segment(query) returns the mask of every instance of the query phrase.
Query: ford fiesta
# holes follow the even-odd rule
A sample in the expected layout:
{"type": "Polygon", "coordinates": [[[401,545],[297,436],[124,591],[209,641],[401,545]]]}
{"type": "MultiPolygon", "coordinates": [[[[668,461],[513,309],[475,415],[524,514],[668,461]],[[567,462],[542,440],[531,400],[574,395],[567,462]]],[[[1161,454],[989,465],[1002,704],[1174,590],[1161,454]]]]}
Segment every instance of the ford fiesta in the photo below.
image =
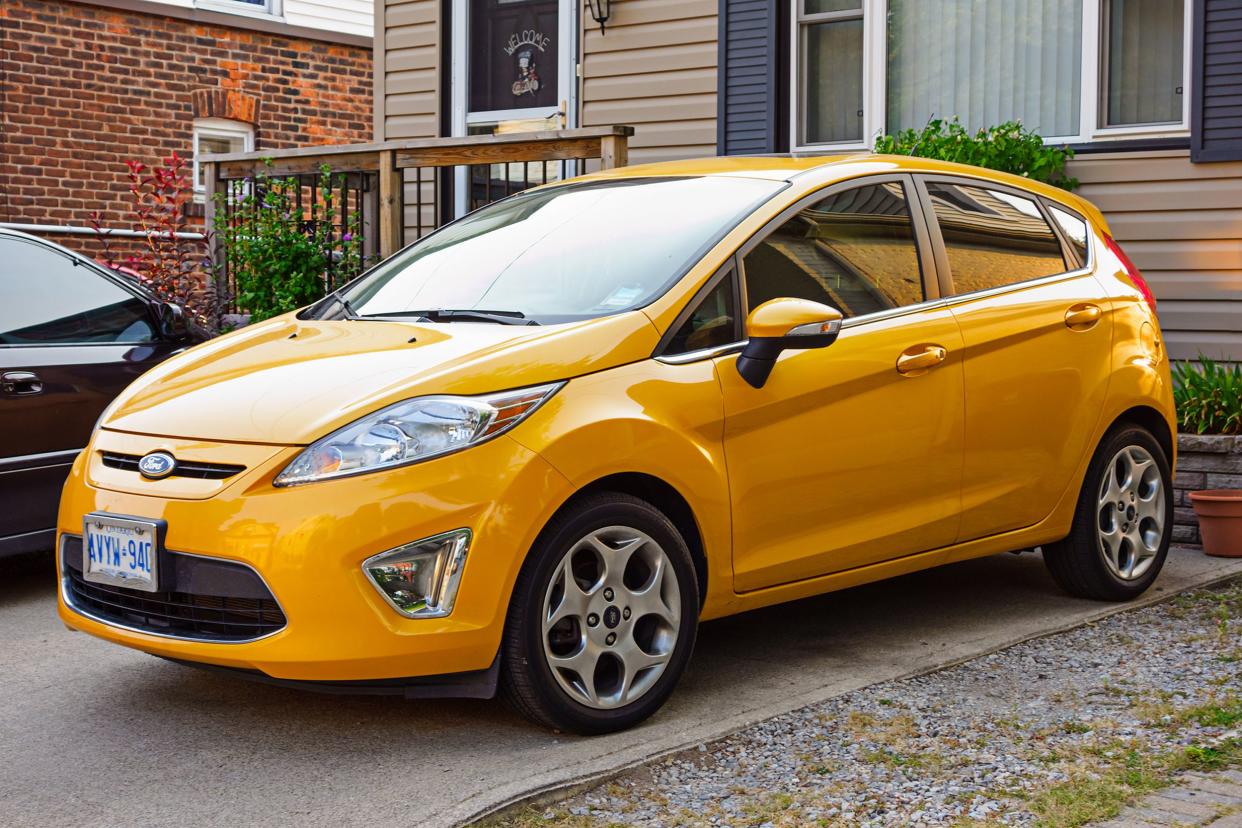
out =
{"type": "Polygon", "coordinates": [[[1159,574],[1170,538],[1173,413],[1169,373],[1151,294],[1093,206],[1067,192],[1007,175],[918,159],[860,156],[823,159],[743,158],[638,166],[539,188],[486,207],[420,241],[317,304],[198,346],[150,370],[113,403],[73,468],[59,511],[60,616],[70,627],[166,658],[309,688],[427,695],[504,696],[537,722],[588,734],[624,728],[650,716],[669,696],[688,662],[700,621],[973,557],[1039,546],[1056,581],[1076,596],[1119,601],[1140,595],[1159,574]]]}

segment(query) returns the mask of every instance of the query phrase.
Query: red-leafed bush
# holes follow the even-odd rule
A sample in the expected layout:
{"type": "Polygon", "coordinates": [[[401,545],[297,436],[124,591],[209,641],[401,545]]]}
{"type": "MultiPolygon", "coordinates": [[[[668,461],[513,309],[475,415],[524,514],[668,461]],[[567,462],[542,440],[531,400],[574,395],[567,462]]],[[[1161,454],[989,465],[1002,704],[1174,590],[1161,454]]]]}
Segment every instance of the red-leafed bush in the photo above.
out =
{"type": "Polygon", "coordinates": [[[140,282],[162,299],[181,306],[188,318],[211,330],[218,329],[220,310],[226,300],[214,275],[210,239],[189,227],[186,211],[194,196],[190,170],[185,160],[174,152],[157,166],[150,167],[139,161],[127,160],[131,204],[129,221],[133,229],[143,235],[138,251],[119,256],[110,242],[108,230],[100,213],[91,213],[91,224],[100,239],[103,261],[107,266],[132,272],[140,282]]]}

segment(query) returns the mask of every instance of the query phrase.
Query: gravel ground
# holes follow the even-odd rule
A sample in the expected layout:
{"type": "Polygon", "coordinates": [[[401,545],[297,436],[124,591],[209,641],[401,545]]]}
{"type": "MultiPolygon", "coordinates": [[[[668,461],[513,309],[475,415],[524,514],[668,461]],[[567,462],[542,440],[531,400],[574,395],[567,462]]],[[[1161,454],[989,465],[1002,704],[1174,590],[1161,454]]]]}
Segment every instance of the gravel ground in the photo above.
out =
{"type": "Polygon", "coordinates": [[[528,809],[493,821],[499,826],[838,825],[1076,825],[1110,816],[1129,801],[1169,783],[1181,769],[1211,770],[1237,760],[1242,722],[1242,581],[1226,587],[1184,595],[1159,605],[1114,616],[1096,624],[1033,641],[925,676],[880,684],[759,724],[718,742],[640,769],[550,808],[528,809]]]}

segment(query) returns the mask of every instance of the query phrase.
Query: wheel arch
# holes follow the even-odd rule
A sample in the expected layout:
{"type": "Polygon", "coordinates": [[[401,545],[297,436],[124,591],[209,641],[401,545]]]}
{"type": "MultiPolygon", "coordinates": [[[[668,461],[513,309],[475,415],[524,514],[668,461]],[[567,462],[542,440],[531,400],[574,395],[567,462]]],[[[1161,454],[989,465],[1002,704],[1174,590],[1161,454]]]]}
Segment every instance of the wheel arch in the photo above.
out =
{"type": "Polygon", "coordinates": [[[579,488],[557,509],[548,523],[586,497],[601,492],[613,492],[630,495],[645,501],[658,509],[673,523],[687,544],[695,567],[701,608],[706,599],[708,586],[708,564],[702,532],[699,522],[689,502],[673,485],[654,475],[641,472],[617,472],[597,479],[579,488]]]}
{"type": "Polygon", "coordinates": [[[1121,424],[1130,424],[1139,426],[1150,432],[1160,445],[1166,456],[1171,469],[1175,461],[1176,446],[1174,437],[1165,416],[1159,410],[1147,405],[1136,405],[1124,411],[1116,417],[1105,431],[1105,435],[1121,424]]]}

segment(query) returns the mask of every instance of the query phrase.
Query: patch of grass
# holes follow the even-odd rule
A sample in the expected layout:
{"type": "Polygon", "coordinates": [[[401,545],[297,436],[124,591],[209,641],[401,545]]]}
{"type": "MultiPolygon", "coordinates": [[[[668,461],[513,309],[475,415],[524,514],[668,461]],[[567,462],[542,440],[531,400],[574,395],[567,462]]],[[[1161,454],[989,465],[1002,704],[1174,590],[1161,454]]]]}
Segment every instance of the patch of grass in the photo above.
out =
{"type": "Polygon", "coordinates": [[[1141,796],[1164,787],[1171,776],[1170,762],[1161,757],[1151,757],[1136,747],[1112,748],[1101,746],[1096,752],[1102,755],[1109,753],[1120,758],[1121,762],[1081,767],[1067,781],[1035,795],[1030,802],[1030,810],[1038,816],[1037,825],[1041,828],[1071,828],[1112,818],[1125,806],[1141,796]]]}

